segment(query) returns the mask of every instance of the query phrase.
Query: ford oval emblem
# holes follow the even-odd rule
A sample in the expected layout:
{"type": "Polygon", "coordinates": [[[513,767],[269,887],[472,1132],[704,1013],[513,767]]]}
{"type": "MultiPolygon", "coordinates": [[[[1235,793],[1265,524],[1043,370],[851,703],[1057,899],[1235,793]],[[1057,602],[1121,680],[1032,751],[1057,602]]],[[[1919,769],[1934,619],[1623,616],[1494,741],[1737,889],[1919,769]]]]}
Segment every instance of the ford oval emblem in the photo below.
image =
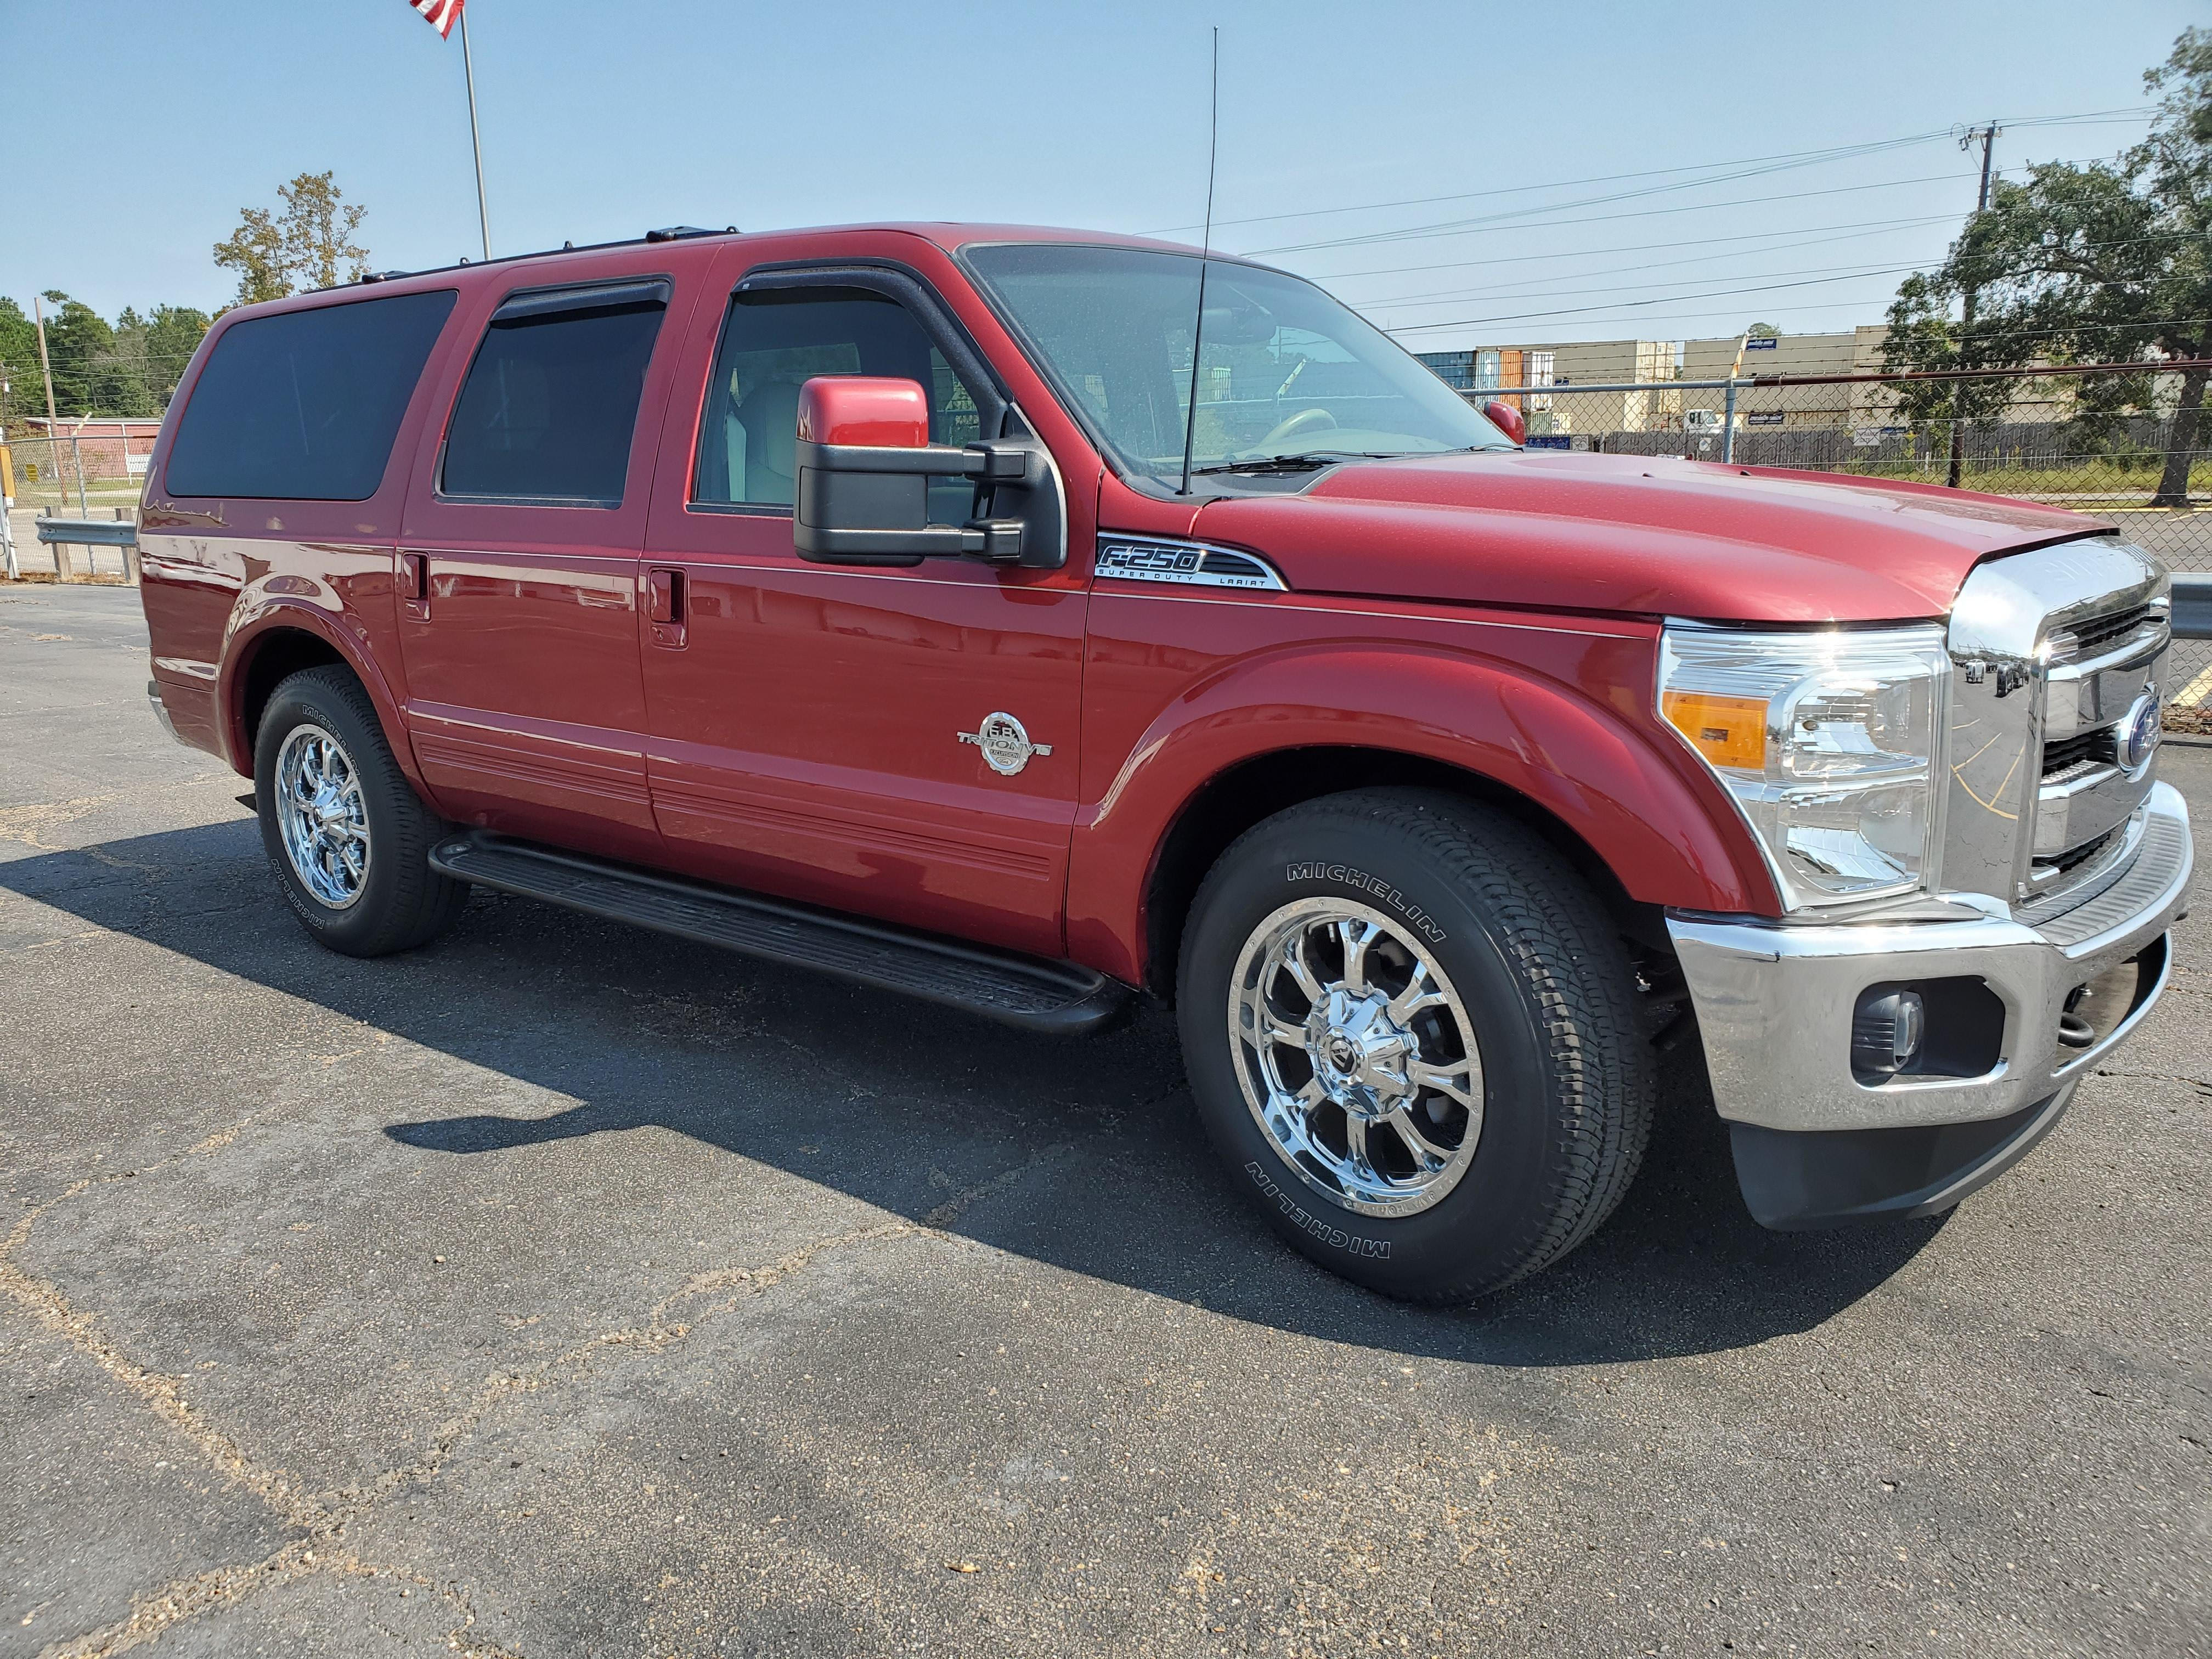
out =
{"type": "Polygon", "coordinates": [[[2117,732],[2116,755],[2121,768],[2131,774],[2138,773],[2149,763],[2160,738],[2161,702],[2157,690],[2149,688],[2138,698],[2117,732]]]}

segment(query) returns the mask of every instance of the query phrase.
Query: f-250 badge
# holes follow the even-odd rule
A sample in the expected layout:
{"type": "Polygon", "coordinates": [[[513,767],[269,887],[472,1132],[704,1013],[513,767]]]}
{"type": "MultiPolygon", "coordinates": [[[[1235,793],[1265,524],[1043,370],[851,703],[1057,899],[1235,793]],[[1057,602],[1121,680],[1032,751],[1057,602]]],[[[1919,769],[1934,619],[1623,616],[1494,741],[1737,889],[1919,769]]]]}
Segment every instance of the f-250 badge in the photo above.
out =
{"type": "Polygon", "coordinates": [[[1000,711],[986,715],[977,732],[957,733],[960,743],[978,745],[987,763],[999,775],[1010,776],[1021,773],[1032,756],[1050,756],[1053,745],[1031,742],[1022,723],[1012,714],[1000,711]]]}

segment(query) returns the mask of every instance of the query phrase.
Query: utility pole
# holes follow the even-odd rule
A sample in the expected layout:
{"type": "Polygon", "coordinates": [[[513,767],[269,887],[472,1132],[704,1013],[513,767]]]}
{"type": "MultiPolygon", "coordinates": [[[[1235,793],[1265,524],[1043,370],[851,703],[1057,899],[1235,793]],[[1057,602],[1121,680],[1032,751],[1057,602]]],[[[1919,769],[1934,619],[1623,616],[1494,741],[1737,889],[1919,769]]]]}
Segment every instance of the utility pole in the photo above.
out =
{"type": "Polygon", "coordinates": [[[1747,327],[1739,339],[1738,348],[1732,362],[1724,394],[1723,454],[1723,465],[1733,464],[1735,458],[1738,383],[1742,373],[1743,362],[1750,337],[1750,331],[1747,327]]]}
{"type": "MultiPolygon", "coordinates": [[[[1960,149],[1968,150],[1978,141],[1983,151],[1976,212],[1977,216],[1989,209],[1993,142],[2000,129],[1993,122],[1977,129],[1971,129],[1960,138],[1960,149]]],[[[1959,412],[1959,399],[1964,392],[1965,381],[1954,383],[1948,486],[1955,489],[1961,485],[1963,469],[1963,423],[1959,412]]],[[[1978,295],[1976,287],[1969,284],[1963,294],[1961,343],[1970,343],[1976,319],[1978,295]]]]}
{"type": "MultiPolygon", "coordinates": [[[[44,325],[41,295],[33,292],[34,314],[46,404],[49,414],[47,459],[57,476],[58,493],[58,422],[44,325]]],[[[57,563],[57,581],[62,580],[61,550],[58,544],[55,550],[57,563]]],[[[61,496],[60,511],[66,513],[65,494],[61,496]]]]}
{"type": "Polygon", "coordinates": [[[58,433],[58,417],[43,319],[41,297],[34,292],[34,314],[46,404],[49,414],[49,438],[54,438],[58,433]]]}

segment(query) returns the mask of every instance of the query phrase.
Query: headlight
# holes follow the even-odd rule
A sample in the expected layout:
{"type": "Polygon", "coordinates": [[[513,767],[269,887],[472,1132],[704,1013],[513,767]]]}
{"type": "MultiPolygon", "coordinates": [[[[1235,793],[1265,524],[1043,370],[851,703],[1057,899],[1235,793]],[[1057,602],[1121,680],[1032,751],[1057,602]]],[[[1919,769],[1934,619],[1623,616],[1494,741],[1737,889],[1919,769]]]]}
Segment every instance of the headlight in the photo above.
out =
{"type": "Polygon", "coordinates": [[[1933,626],[1869,631],[1753,633],[1678,625],[1662,634],[1658,690],[1661,715],[1710,766],[1738,803],[1764,848],[1786,907],[1791,910],[1911,893],[1930,887],[1936,878],[1938,779],[1948,662],[1942,629],[1933,626]]]}

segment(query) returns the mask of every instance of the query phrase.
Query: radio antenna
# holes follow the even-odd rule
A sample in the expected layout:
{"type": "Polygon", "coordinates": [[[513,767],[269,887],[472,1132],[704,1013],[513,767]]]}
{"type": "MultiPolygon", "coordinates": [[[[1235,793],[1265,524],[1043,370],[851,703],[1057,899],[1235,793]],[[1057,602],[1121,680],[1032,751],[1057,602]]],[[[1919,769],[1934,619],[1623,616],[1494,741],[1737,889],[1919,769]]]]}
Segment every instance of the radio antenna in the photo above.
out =
{"type": "Polygon", "coordinates": [[[1212,63],[1208,167],[1205,221],[1196,314],[1194,325],[1193,354],[1180,495],[1188,495],[1190,489],[1207,270],[1210,262],[1211,219],[1213,204],[1218,138],[1219,28],[1215,25],[1212,31],[1212,63]]]}

